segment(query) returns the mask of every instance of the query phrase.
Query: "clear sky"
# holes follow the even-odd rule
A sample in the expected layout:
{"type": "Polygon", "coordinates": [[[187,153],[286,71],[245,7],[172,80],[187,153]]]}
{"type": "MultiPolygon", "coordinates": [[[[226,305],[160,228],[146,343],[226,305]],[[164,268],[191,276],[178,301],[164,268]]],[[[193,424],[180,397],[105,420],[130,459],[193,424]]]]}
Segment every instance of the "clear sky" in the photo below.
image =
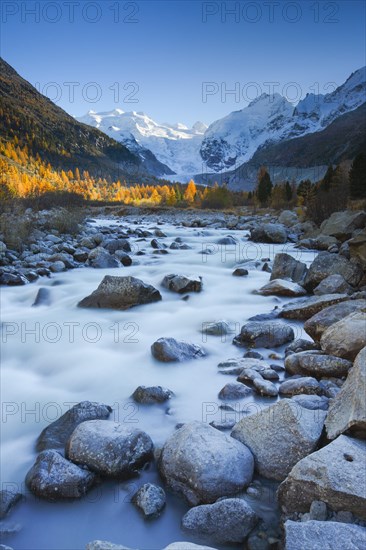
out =
{"type": "Polygon", "coordinates": [[[281,0],[245,1],[129,1],[107,0],[99,1],[65,0],[21,1],[1,0],[1,56],[23,76],[72,115],[81,116],[89,110],[106,111],[118,108],[128,111],[144,111],[159,122],[181,122],[190,125],[199,120],[210,123],[234,110],[241,109],[261,92],[278,91],[295,102],[309,92],[325,93],[341,83],[355,70],[365,65],[365,2],[361,0],[332,1],[298,0],[293,2],[281,0]]]}

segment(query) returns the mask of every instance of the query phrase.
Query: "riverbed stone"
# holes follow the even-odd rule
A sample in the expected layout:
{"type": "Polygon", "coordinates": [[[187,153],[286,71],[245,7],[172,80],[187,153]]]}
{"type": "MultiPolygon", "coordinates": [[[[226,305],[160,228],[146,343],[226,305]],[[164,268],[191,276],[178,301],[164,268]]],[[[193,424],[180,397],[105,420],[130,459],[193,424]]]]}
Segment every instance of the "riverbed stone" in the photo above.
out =
{"type": "Polygon", "coordinates": [[[279,253],[275,255],[271,276],[269,280],[278,279],[287,279],[293,282],[298,283],[303,281],[307,272],[307,268],[306,264],[297,260],[289,254],[285,253],[279,253]]]}
{"type": "Polygon", "coordinates": [[[329,444],[299,461],[293,468],[287,477],[279,487],[278,492],[278,499],[283,511],[287,514],[295,512],[308,512],[311,504],[314,500],[320,500],[326,503],[329,508],[334,511],[346,510],[352,512],[355,516],[366,520],[366,470],[365,466],[366,454],[366,442],[345,435],[341,435],[329,444]]]}
{"type": "Polygon", "coordinates": [[[366,408],[365,404],[366,394],[366,346],[358,354],[345,382],[337,395],[331,402],[326,422],[325,424],[327,433],[329,439],[333,439],[345,431],[349,431],[366,436],[366,408]]]}
{"type": "Polygon", "coordinates": [[[347,375],[352,366],[352,362],[333,355],[327,355],[321,352],[311,350],[290,355],[285,360],[285,367],[287,372],[291,374],[297,374],[305,376],[313,376],[319,379],[323,377],[342,377],[347,375]]]}
{"type": "Polygon", "coordinates": [[[166,504],[166,496],[164,490],[160,487],[151,483],[147,483],[140,487],[138,491],[133,495],[132,502],[136,505],[146,518],[155,518],[159,516],[164,508],[166,504]]]}
{"type": "Polygon", "coordinates": [[[253,476],[254,462],[252,454],[246,446],[207,424],[199,422],[186,423],[170,436],[163,447],[158,464],[160,473],[168,488],[181,495],[193,506],[202,503],[211,503],[223,496],[229,496],[239,492],[251,482],[253,476]]]}
{"type": "Polygon", "coordinates": [[[322,431],[326,412],[319,410],[315,416],[313,411],[306,409],[286,398],[261,411],[243,418],[236,424],[232,432],[232,437],[240,441],[250,449],[254,456],[255,467],[259,474],[270,479],[284,480],[296,463],[315,449],[322,431]]]}
{"type": "Polygon", "coordinates": [[[242,399],[246,397],[252,393],[252,389],[241,383],[228,383],[221,389],[218,395],[219,399],[224,400],[233,400],[242,399]]]}
{"type": "Polygon", "coordinates": [[[338,274],[332,274],[327,277],[320,282],[318,286],[314,288],[314,295],[335,294],[351,294],[353,291],[352,287],[349,285],[342,275],[338,274]]]}
{"type": "Polygon", "coordinates": [[[295,297],[304,296],[307,292],[303,287],[296,283],[283,279],[272,279],[271,281],[262,287],[257,291],[258,294],[266,296],[275,295],[280,296],[295,297]]]}
{"type": "Polygon", "coordinates": [[[322,223],[320,229],[322,234],[333,236],[342,241],[349,239],[355,230],[364,228],[366,224],[366,212],[362,211],[352,211],[346,210],[339,212],[335,212],[326,220],[322,223]]]}
{"type": "Polygon", "coordinates": [[[180,293],[191,292],[200,292],[202,289],[202,277],[190,275],[191,276],[172,274],[170,274],[165,276],[162,282],[162,286],[174,292],[180,293]]]}
{"type": "Polygon", "coordinates": [[[258,522],[258,517],[250,505],[245,500],[237,498],[219,500],[217,503],[197,506],[189,510],[184,516],[182,520],[182,525],[183,529],[193,535],[206,537],[219,544],[240,543],[244,541],[250,532],[258,522]]]}
{"type": "Polygon", "coordinates": [[[312,377],[306,376],[305,377],[295,378],[290,379],[285,381],[280,384],[279,389],[279,394],[283,396],[292,396],[302,394],[314,394],[318,395],[322,393],[321,387],[316,379],[312,377]]]}
{"type": "Polygon", "coordinates": [[[287,233],[286,229],[284,225],[279,223],[269,223],[265,224],[259,224],[252,228],[250,232],[250,239],[254,242],[271,243],[278,244],[282,244],[287,242],[287,233]]]}
{"type": "Polygon", "coordinates": [[[239,346],[258,347],[270,348],[277,347],[294,340],[294,331],[289,325],[275,321],[267,321],[261,322],[251,321],[242,326],[240,334],[235,337],[233,343],[239,346]]]}
{"type": "Polygon", "coordinates": [[[280,316],[287,319],[306,320],[313,316],[325,308],[344,301],[349,300],[349,296],[345,294],[326,294],[328,295],[314,296],[300,300],[296,302],[291,302],[285,305],[281,311],[280,316]]]}
{"type": "Polygon", "coordinates": [[[138,386],[132,395],[132,398],[137,402],[143,404],[147,404],[162,403],[167,401],[174,395],[172,391],[166,388],[159,386],[146,387],[144,386],[138,386]]]}
{"type": "Polygon", "coordinates": [[[320,341],[322,349],[328,354],[335,355],[339,357],[353,361],[362,348],[366,346],[366,310],[357,311],[352,313],[343,319],[332,325],[323,333],[320,341]]]}
{"type": "Polygon", "coordinates": [[[18,492],[11,490],[0,490],[0,519],[5,518],[13,507],[22,499],[22,494],[18,492]]]}
{"type": "Polygon", "coordinates": [[[66,445],[66,456],[76,464],[86,465],[91,470],[103,476],[121,478],[131,477],[142,467],[152,459],[153,445],[151,438],[144,431],[120,423],[101,420],[92,420],[81,423],[77,426],[66,445]]]}
{"type": "Polygon", "coordinates": [[[151,348],[151,352],[155,359],[162,362],[181,362],[193,359],[204,357],[206,353],[203,348],[195,344],[183,341],[179,341],[173,338],[161,338],[152,344],[151,348]]]}
{"type": "Polygon", "coordinates": [[[291,399],[301,406],[307,409],[312,410],[316,410],[320,409],[325,411],[328,410],[329,404],[329,399],[325,396],[314,395],[303,394],[295,395],[291,399]]]}
{"type": "Polygon", "coordinates": [[[253,385],[257,393],[260,395],[268,397],[275,397],[278,395],[279,391],[278,389],[271,381],[263,379],[262,377],[255,377],[253,380],[253,385]]]}
{"type": "Polygon", "coordinates": [[[33,494],[39,497],[51,500],[70,499],[79,498],[85,495],[88,490],[93,486],[95,479],[95,474],[74,464],[65,458],[58,452],[54,450],[47,450],[41,452],[38,456],[35,463],[26,475],[26,484],[33,494]]]}
{"type": "Polygon", "coordinates": [[[156,302],[162,299],[160,292],[155,288],[139,279],[129,276],[124,277],[112,276],[105,276],[96,290],[90,295],[79,302],[77,306],[85,308],[101,308],[123,310],[140,305],[156,302]]]}
{"type": "Polygon", "coordinates": [[[102,246],[98,246],[89,253],[88,258],[88,263],[91,267],[104,269],[107,268],[112,268],[119,267],[120,265],[119,261],[112,255],[106,250],[102,246]]]}
{"type": "Polygon", "coordinates": [[[350,314],[356,311],[359,311],[366,308],[366,300],[362,299],[356,299],[354,300],[350,300],[333,305],[323,309],[313,316],[306,320],[304,327],[305,330],[314,340],[319,341],[323,333],[327,328],[346,317],[350,314]]]}
{"type": "Polygon", "coordinates": [[[349,252],[352,259],[360,263],[364,270],[366,267],[366,229],[365,229],[348,241],[349,252]]]}
{"type": "Polygon", "coordinates": [[[107,405],[95,402],[84,401],[75,405],[65,413],[58,419],[45,428],[41,433],[37,440],[36,447],[37,452],[48,449],[54,449],[63,448],[74,430],[80,423],[90,420],[101,419],[99,420],[107,419],[110,415],[112,411],[111,407],[107,405]]]}
{"type": "Polygon", "coordinates": [[[361,280],[363,275],[363,271],[359,264],[348,261],[345,257],[337,254],[334,254],[324,251],[317,256],[310,266],[304,281],[304,285],[308,291],[312,291],[316,287],[326,278],[330,275],[336,273],[343,276],[347,283],[354,287],[356,287],[361,280]]]}
{"type": "Polygon", "coordinates": [[[366,546],[366,529],[358,525],[354,525],[330,521],[320,521],[312,520],[304,522],[298,522],[287,520],[284,525],[285,531],[285,545],[284,550],[359,550],[363,550],[366,546]]]}

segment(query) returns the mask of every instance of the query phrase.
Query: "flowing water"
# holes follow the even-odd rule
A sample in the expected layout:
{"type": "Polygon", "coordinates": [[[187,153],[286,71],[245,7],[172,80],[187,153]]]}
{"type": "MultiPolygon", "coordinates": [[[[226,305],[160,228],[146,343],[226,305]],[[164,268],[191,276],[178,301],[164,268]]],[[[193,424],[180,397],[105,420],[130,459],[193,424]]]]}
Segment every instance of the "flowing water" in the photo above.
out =
{"type": "MultiPolygon", "coordinates": [[[[30,286],[1,288],[2,316],[2,364],[1,371],[2,411],[1,440],[2,444],[1,473],[2,487],[20,488],[26,497],[5,521],[21,525],[21,531],[3,541],[18,550],[82,550],[89,541],[96,539],[107,540],[141,550],[159,549],[176,540],[194,540],[181,531],[180,520],[188,506],[174,495],[168,495],[167,507],[159,519],[145,522],[130,501],[137,488],[147,481],[159,482],[155,466],[151,465],[140,477],[123,483],[107,482],[91,491],[83,500],[66,503],[48,503],[32,497],[24,486],[24,477],[36,458],[34,444],[41,430],[75,404],[83,400],[103,402],[114,407],[112,418],[144,430],[151,436],[156,447],[161,446],[178,423],[196,420],[207,422],[229,418],[232,414],[219,409],[218,391],[228,382],[236,378],[218,373],[217,364],[225,359],[243,356],[243,350],[232,345],[232,338],[248,318],[257,314],[270,312],[273,308],[288,300],[256,295],[252,293],[269,281],[269,273],[252,270],[247,277],[232,277],[233,267],[246,259],[273,258],[276,252],[286,251],[303,261],[311,262],[313,253],[295,250],[292,245],[271,245],[248,243],[246,232],[223,229],[194,229],[169,224],[160,227],[168,235],[163,241],[169,244],[178,236],[191,246],[191,250],[170,250],[168,255],[153,255],[149,237],[146,242],[131,238],[136,247],[147,250],[146,256],[134,256],[133,266],[117,269],[80,268],[39,280],[30,286]],[[135,276],[160,289],[163,301],[124,311],[79,309],[77,303],[96,288],[106,274],[135,276]],[[150,354],[150,345],[163,335],[202,344],[208,354],[206,358],[175,364],[158,363],[150,354]],[[198,274],[203,277],[203,292],[190,294],[189,300],[160,287],[163,276],[170,273],[198,274]],[[138,385],[161,385],[173,390],[175,395],[167,405],[137,406],[130,397],[138,385]],[[229,322],[232,333],[224,337],[207,336],[201,332],[206,323],[224,319],[229,322]],[[51,302],[49,306],[31,307],[41,286],[50,289],[51,302]],[[216,239],[229,234],[238,239],[238,246],[217,246],[216,239]],[[210,249],[213,254],[207,255],[200,252],[210,249]]],[[[264,518],[274,514],[274,488],[267,483],[262,499],[252,504],[264,518]]],[[[239,410],[249,403],[258,408],[273,403],[275,399],[251,397],[237,405],[239,410]]],[[[147,218],[139,227],[149,230],[156,225],[147,218]]],[[[99,227],[116,224],[116,220],[98,220],[99,227]]],[[[293,323],[297,338],[303,336],[301,325],[293,323]]],[[[267,358],[270,350],[260,350],[267,358]]]]}

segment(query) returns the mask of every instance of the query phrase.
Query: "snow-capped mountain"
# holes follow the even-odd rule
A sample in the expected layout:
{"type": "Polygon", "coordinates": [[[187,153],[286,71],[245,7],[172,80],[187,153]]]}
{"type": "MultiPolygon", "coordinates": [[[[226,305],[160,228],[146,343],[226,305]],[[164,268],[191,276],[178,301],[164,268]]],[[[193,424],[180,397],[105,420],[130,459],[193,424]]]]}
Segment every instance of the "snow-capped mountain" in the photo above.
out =
{"type": "Polygon", "coordinates": [[[134,152],[140,155],[146,154],[146,150],[150,150],[160,162],[167,166],[166,175],[174,173],[179,174],[194,174],[202,171],[202,160],[200,154],[200,149],[204,133],[208,127],[201,122],[196,122],[190,129],[183,124],[158,123],[143,112],[126,112],[120,109],[116,109],[112,111],[97,113],[91,110],[86,115],[77,119],[79,121],[99,129],[111,137],[121,142],[134,152]]]}
{"type": "Polygon", "coordinates": [[[256,151],[261,148],[282,141],[299,137],[322,130],[340,116],[357,108],[366,101],[366,68],[364,67],[353,73],[346,82],[331,93],[324,95],[309,94],[295,107],[279,94],[270,95],[262,94],[242,110],[234,112],[210,125],[205,134],[201,148],[201,156],[207,167],[206,172],[220,172],[237,167],[250,160],[256,151]]]}

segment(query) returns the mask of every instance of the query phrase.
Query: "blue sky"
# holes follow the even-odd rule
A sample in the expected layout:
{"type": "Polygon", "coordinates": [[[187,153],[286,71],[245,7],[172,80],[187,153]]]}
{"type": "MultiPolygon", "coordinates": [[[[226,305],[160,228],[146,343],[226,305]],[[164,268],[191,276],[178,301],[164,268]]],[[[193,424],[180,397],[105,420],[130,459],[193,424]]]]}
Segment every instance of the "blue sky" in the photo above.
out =
{"type": "Polygon", "coordinates": [[[99,2],[76,0],[25,1],[3,0],[1,19],[1,54],[19,73],[71,114],[79,116],[90,110],[100,111],[116,109],[143,111],[161,122],[182,122],[189,125],[199,120],[209,123],[231,112],[242,108],[259,93],[275,90],[295,101],[314,91],[327,92],[343,82],[351,72],[365,65],[365,2],[360,0],[336,1],[286,1],[282,0],[209,2],[193,1],[129,1],[107,0],[99,2]]]}

